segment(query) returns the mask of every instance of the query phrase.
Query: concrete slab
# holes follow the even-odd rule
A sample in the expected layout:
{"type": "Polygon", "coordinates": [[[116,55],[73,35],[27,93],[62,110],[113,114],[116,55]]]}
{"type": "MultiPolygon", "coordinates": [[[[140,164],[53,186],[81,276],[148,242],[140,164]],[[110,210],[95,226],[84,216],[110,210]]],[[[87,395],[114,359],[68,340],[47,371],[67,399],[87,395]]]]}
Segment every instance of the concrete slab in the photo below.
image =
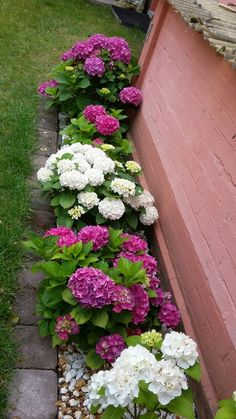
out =
{"type": "Polygon", "coordinates": [[[55,419],[57,416],[57,410],[54,404],[56,402],[57,388],[57,377],[55,371],[25,370],[21,370],[17,369],[10,388],[9,408],[8,419],[55,419]]]}
{"type": "Polygon", "coordinates": [[[27,269],[22,269],[19,274],[19,283],[21,287],[37,288],[40,282],[44,277],[45,276],[44,274],[40,272],[36,273],[31,272],[29,267],[29,269],[25,268],[27,269]]]}
{"type": "Polygon", "coordinates": [[[51,154],[56,152],[57,148],[57,134],[55,131],[43,128],[39,128],[38,130],[39,138],[39,147],[37,153],[39,155],[41,155],[49,157],[51,154]]]}
{"type": "Polygon", "coordinates": [[[31,207],[36,210],[51,211],[50,201],[51,200],[42,196],[42,190],[38,189],[32,189],[31,192],[31,207]]]}
{"type": "Polygon", "coordinates": [[[40,338],[38,328],[35,326],[16,326],[15,331],[16,338],[19,343],[18,356],[18,360],[16,366],[18,368],[36,369],[55,370],[57,363],[57,354],[56,350],[51,347],[51,341],[49,337],[44,338],[40,338]]]}
{"type": "Polygon", "coordinates": [[[36,296],[37,292],[36,288],[27,288],[23,287],[18,291],[13,307],[15,314],[19,316],[19,324],[24,325],[36,325],[38,318],[35,314],[36,304],[36,296]]]}
{"type": "Polygon", "coordinates": [[[36,233],[43,232],[54,226],[55,226],[55,218],[53,213],[48,211],[35,210],[30,219],[30,223],[33,229],[36,233]]]}

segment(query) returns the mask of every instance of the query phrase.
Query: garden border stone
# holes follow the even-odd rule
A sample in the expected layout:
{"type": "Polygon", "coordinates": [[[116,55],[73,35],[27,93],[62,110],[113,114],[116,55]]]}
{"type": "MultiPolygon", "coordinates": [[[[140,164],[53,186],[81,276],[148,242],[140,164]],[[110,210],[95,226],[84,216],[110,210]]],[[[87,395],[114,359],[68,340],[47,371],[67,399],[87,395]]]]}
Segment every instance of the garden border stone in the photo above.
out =
{"type": "MultiPolygon", "coordinates": [[[[13,309],[15,314],[19,319],[18,323],[15,329],[15,333],[19,346],[15,372],[9,391],[9,408],[7,418],[12,419],[55,419],[57,416],[57,409],[55,405],[57,398],[57,351],[51,347],[50,339],[44,338],[40,338],[36,325],[37,319],[35,315],[35,309],[37,286],[42,278],[42,274],[32,274],[31,269],[32,264],[35,260],[34,256],[25,260],[26,266],[19,272],[19,291],[16,297],[13,309]]],[[[48,200],[43,198],[40,192],[36,174],[38,169],[45,164],[46,159],[57,150],[57,112],[52,109],[46,112],[44,109],[44,102],[42,101],[39,108],[38,129],[38,147],[33,161],[34,171],[29,181],[31,197],[31,213],[29,217],[29,221],[32,228],[35,232],[42,234],[44,230],[55,225],[55,219],[49,204],[48,200]]]]}

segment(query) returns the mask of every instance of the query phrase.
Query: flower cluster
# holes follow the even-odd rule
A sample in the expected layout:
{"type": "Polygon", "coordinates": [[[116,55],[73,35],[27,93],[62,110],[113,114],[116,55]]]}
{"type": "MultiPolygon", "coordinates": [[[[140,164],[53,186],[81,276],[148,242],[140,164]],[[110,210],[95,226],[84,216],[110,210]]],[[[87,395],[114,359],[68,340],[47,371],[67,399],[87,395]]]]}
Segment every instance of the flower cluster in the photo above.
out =
{"type": "MultiPolygon", "coordinates": [[[[87,105],[84,109],[83,114],[86,119],[91,123],[93,123],[95,122],[97,117],[102,115],[106,115],[106,111],[103,105],[87,105]]],[[[100,143],[101,139],[98,143],[99,145],[100,143]]]]}
{"type": "Polygon", "coordinates": [[[100,308],[110,304],[113,302],[113,298],[115,285],[113,281],[106,275],[100,270],[90,267],[85,268],[81,268],[77,269],[75,273],[70,277],[68,284],[69,289],[71,289],[73,295],[79,302],[82,307],[93,308],[100,308]]]}
{"type": "Polygon", "coordinates": [[[103,409],[111,405],[117,407],[119,406],[124,407],[128,407],[139,394],[139,385],[140,381],[144,381],[148,386],[148,390],[157,396],[158,400],[163,406],[167,405],[170,401],[182,394],[183,390],[187,390],[188,386],[186,377],[184,373],[176,364],[174,360],[164,359],[157,361],[154,355],[141,345],[137,345],[123,350],[119,358],[115,361],[111,370],[107,371],[101,371],[93,375],[89,385],[89,389],[87,397],[89,405],[100,405],[103,409]]]}
{"type": "Polygon", "coordinates": [[[105,71],[105,65],[102,59],[95,56],[91,56],[85,60],[84,67],[85,72],[92,76],[95,76],[102,77],[105,71]]]}
{"type": "Polygon", "coordinates": [[[80,230],[77,236],[78,241],[82,241],[84,243],[88,243],[86,242],[92,241],[93,245],[93,250],[96,251],[103,247],[107,245],[109,238],[109,232],[107,227],[97,226],[86,226],[80,230]]]}
{"type": "Polygon", "coordinates": [[[50,80],[43,83],[38,87],[38,92],[41,96],[45,96],[46,97],[51,95],[48,93],[47,93],[46,89],[52,87],[56,87],[58,86],[58,82],[57,81],[53,79],[54,80],[50,80]]]}
{"type": "Polygon", "coordinates": [[[165,359],[173,359],[180,368],[186,369],[192,366],[196,363],[198,356],[196,343],[188,336],[183,333],[179,332],[172,331],[166,335],[161,347],[161,350],[165,359]]]}
{"type": "Polygon", "coordinates": [[[101,134],[105,136],[109,136],[115,133],[120,127],[120,125],[119,120],[107,114],[105,115],[101,115],[96,117],[95,124],[97,131],[101,134]]]}
{"type": "Polygon", "coordinates": [[[80,328],[79,326],[73,318],[69,314],[67,315],[57,317],[55,329],[55,331],[60,339],[63,340],[68,340],[71,334],[72,335],[78,334],[80,332],[80,328]]]}
{"type": "Polygon", "coordinates": [[[121,236],[126,239],[122,245],[122,251],[125,252],[134,253],[145,252],[148,250],[147,241],[138,236],[133,234],[125,233],[121,236]]]}
{"type": "Polygon", "coordinates": [[[142,99],[142,95],[141,91],[137,88],[130,86],[132,87],[126,87],[121,90],[119,95],[121,102],[130,104],[137,106],[141,103],[142,99]]]}
{"type": "Polygon", "coordinates": [[[101,358],[110,363],[113,363],[118,357],[124,349],[125,349],[126,345],[123,338],[118,334],[113,334],[111,335],[102,337],[99,341],[96,346],[96,352],[101,358]]]}
{"type": "Polygon", "coordinates": [[[53,236],[58,236],[59,238],[57,242],[57,245],[61,247],[63,246],[67,246],[68,247],[78,242],[78,239],[76,235],[70,228],[64,227],[58,227],[56,228],[52,228],[46,231],[44,237],[53,236]]]}
{"type": "Polygon", "coordinates": [[[151,331],[149,331],[141,334],[141,344],[149,347],[153,347],[157,346],[162,339],[162,334],[158,332],[154,329],[151,331]]]}

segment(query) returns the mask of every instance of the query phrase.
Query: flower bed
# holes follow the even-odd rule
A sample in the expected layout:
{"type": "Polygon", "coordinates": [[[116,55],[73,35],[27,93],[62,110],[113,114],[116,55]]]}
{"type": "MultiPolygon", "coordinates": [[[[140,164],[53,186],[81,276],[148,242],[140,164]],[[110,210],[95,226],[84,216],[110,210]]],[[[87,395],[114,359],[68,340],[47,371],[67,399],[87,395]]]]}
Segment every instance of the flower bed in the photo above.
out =
{"type": "Polygon", "coordinates": [[[151,225],[159,218],[153,196],[140,185],[137,176],[141,175],[141,166],[130,158],[131,148],[129,141],[123,137],[129,127],[125,123],[128,107],[138,107],[142,100],[142,92],[130,85],[132,77],[139,72],[137,64],[132,62],[129,46],[124,39],[97,34],[77,43],[61,56],[61,62],[52,72],[53,79],[39,86],[39,93],[47,98],[47,107],[57,105],[61,111],[67,112],[71,123],[62,131],[64,146],[50,157],[38,172],[38,179],[45,194],[50,195],[58,226],[46,231],[43,238],[33,234],[25,244],[27,249],[36,253],[41,259],[32,269],[44,272],[45,278],[41,281],[38,292],[37,313],[41,318],[39,328],[41,336],[51,336],[53,346],[62,346],[59,367],[63,373],[60,378],[61,398],[58,404],[61,418],[86,417],[85,411],[102,418],[155,418],[170,414],[194,418],[193,399],[187,376],[200,380],[200,370],[195,342],[184,334],[173,330],[180,322],[180,313],[171,300],[171,293],[162,289],[157,261],[149,252],[148,245],[143,228],[151,225]],[[70,367],[65,359],[65,355],[72,362],[70,367]],[[81,377],[80,366],[83,362],[84,369],[81,377]],[[80,386],[85,377],[87,381],[80,386]]]}

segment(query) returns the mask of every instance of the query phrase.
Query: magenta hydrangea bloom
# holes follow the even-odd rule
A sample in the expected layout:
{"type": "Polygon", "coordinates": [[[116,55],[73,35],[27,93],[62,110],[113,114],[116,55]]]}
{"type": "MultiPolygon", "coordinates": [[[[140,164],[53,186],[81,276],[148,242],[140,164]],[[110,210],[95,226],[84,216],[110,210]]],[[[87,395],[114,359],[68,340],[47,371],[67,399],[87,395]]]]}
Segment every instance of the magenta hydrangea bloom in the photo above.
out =
{"type": "Polygon", "coordinates": [[[137,284],[133,284],[135,285],[132,285],[131,290],[134,296],[135,300],[135,305],[132,311],[132,322],[136,325],[138,324],[143,323],[146,318],[150,308],[149,303],[149,298],[147,292],[143,289],[141,285],[137,284]]]}
{"type": "Polygon", "coordinates": [[[87,105],[84,109],[83,114],[86,119],[90,122],[93,123],[95,122],[97,117],[102,115],[106,115],[106,111],[104,107],[101,105],[87,105]]]}
{"type": "Polygon", "coordinates": [[[172,327],[170,328],[176,327],[179,323],[181,319],[181,317],[180,313],[175,305],[170,302],[164,302],[166,303],[162,304],[160,312],[158,313],[158,317],[161,323],[163,323],[168,327],[172,327]]]}
{"type": "Polygon", "coordinates": [[[115,289],[114,296],[114,300],[113,302],[114,306],[113,311],[117,313],[119,313],[124,310],[127,310],[132,311],[135,305],[135,298],[133,293],[130,288],[128,288],[122,285],[117,285],[115,289]]]}
{"type": "Polygon", "coordinates": [[[104,274],[101,270],[90,267],[86,267],[77,269],[75,273],[70,277],[68,284],[68,288],[70,288],[74,297],[78,300],[82,307],[91,308],[101,308],[107,305],[112,304],[114,297],[114,292],[116,285],[108,276],[104,274]]]}
{"type": "Polygon", "coordinates": [[[92,142],[94,146],[98,146],[104,144],[104,140],[103,140],[100,138],[94,138],[92,142]]]}
{"type": "Polygon", "coordinates": [[[149,288],[155,291],[156,293],[156,297],[152,298],[150,298],[150,301],[153,306],[158,307],[163,303],[164,299],[164,295],[165,295],[164,291],[160,288],[159,289],[160,282],[159,278],[155,277],[152,277],[150,280],[149,288]]]}
{"type": "Polygon", "coordinates": [[[53,236],[59,236],[59,238],[57,242],[57,245],[63,247],[61,246],[66,246],[68,247],[78,242],[78,239],[73,230],[67,227],[65,227],[61,226],[63,227],[58,227],[49,229],[45,234],[44,237],[53,236]]]}
{"type": "Polygon", "coordinates": [[[105,65],[102,59],[93,55],[85,60],[84,67],[84,69],[89,75],[94,76],[102,77],[105,71],[105,65]]]}
{"type": "Polygon", "coordinates": [[[74,60],[75,58],[75,54],[72,50],[71,48],[70,50],[66,51],[62,54],[60,58],[62,61],[66,61],[72,59],[74,60]]]}
{"type": "Polygon", "coordinates": [[[143,262],[143,269],[145,269],[147,276],[151,278],[151,277],[155,276],[157,269],[157,262],[155,258],[148,254],[144,254],[138,255],[128,252],[121,252],[118,256],[113,262],[113,265],[116,266],[118,265],[119,258],[123,257],[135,263],[136,262],[143,262]]]}
{"type": "Polygon", "coordinates": [[[96,352],[101,358],[110,363],[112,363],[120,356],[121,352],[125,349],[126,345],[123,338],[118,334],[113,334],[113,335],[101,337],[99,341],[96,346],[96,352]]]}
{"type": "Polygon", "coordinates": [[[82,228],[79,232],[77,237],[79,241],[81,241],[84,243],[91,241],[93,242],[93,250],[96,251],[105,246],[106,246],[109,240],[109,231],[107,227],[96,225],[98,226],[86,226],[82,228]]]}
{"type": "Polygon", "coordinates": [[[90,57],[93,54],[94,50],[94,46],[88,41],[90,40],[83,40],[85,41],[81,41],[74,44],[71,50],[73,54],[75,59],[79,61],[83,61],[90,57]]]}
{"type": "Polygon", "coordinates": [[[123,236],[121,237],[126,238],[128,239],[122,244],[122,251],[127,252],[134,253],[143,252],[147,251],[148,247],[147,242],[143,239],[136,235],[125,233],[121,235],[123,236]]]}
{"type": "Polygon", "coordinates": [[[129,64],[131,60],[131,52],[128,44],[126,40],[120,37],[112,37],[108,39],[107,48],[109,51],[112,59],[116,61],[121,61],[127,64],[129,64]]]}
{"type": "Polygon", "coordinates": [[[105,49],[107,47],[108,41],[109,38],[102,34],[93,34],[88,38],[89,44],[91,44],[96,50],[99,49],[105,49]]]}
{"type": "Polygon", "coordinates": [[[118,119],[114,118],[113,116],[107,115],[101,115],[96,118],[95,124],[97,131],[101,134],[105,136],[108,136],[113,134],[120,128],[120,124],[118,119]]]}
{"type": "Polygon", "coordinates": [[[42,96],[46,97],[51,96],[46,92],[46,88],[51,87],[56,87],[58,86],[58,82],[56,80],[52,79],[52,80],[47,81],[41,84],[38,88],[38,93],[42,96]]]}
{"type": "Polygon", "coordinates": [[[80,332],[80,328],[76,321],[72,318],[70,314],[66,315],[57,317],[56,323],[55,330],[58,336],[61,340],[68,340],[71,334],[72,335],[77,334],[80,332]]]}
{"type": "Polygon", "coordinates": [[[141,103],[142,99],[142,94],[140,90],[139,89],[132,86],[130,87],[126,87],[121,90],[119,96],[122,103],[127,104],[131,104],[137,106],[141,103]]]}

